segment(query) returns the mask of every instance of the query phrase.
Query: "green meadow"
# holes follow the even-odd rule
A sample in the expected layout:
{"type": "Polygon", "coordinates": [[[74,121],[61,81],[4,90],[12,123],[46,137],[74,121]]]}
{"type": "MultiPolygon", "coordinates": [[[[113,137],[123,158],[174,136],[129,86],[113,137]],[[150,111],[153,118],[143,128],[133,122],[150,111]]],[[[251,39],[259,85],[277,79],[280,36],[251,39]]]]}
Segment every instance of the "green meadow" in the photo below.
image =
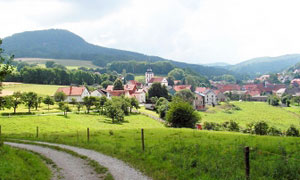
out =
{"type": "Polygon", "coordinates": [[[69,114],[67,118],[61,115],[45,116],[24,116],[9,118],[0,117],[0,123],[2,126],[2,132],[5,138],[18,138],[52,142],[66,144],[95,150],[120,159],[135,167],[154,179],[244,179],[244,147],[250,145],[251,179],[300,179],[300,166],[298,165],[300,161],[300,138],[284,137],[258,136],[246,134],[227,132],[201,131],[193,129],[180,129],[168,128],[159,122],[143,115],[135,114],[125,117],[125,121],[121,123],[112,124],[110,119],[92,112],[91,114],[69,114]],[[144,128],[145,138],[145,151],[142,150],[141,139],[141,128],[144,128]],[[90,128],[90,141],[87,143],[87,138],[86,128],[90,128]],[[39,137],[36,137],[36,126],[39,126],[39,137]]]}
{"type": "Polygon", "coordinates": [[[240,108],[240,110],[236,110],[228,109],[224,103],[218,106],[213,107],[209,107],[209,109],[205,112],[199,112],[202,117],[202,122],[212,122],[221,123],[232,120],[239,123],[240,126],[244,127],[248,124],[252,122],[264,121],[268,123],[269,126],[273,126],[278,128],[282,130],[288,130],[289,126],[293,124],[298,128],[300,128],[300,107],[288,107],[284,108],[271,106],[264,102],[229,102],[240,108]]]}

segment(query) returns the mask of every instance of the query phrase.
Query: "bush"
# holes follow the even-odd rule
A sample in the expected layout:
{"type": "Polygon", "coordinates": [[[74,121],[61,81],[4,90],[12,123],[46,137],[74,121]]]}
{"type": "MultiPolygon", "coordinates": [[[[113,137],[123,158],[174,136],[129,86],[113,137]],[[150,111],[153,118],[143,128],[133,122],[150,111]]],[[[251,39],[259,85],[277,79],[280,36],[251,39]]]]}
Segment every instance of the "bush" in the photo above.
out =
{"type": "Polygon", "coordinates": [[[291,125],[287,131],[286,134],[288,136],[293,136],[298,137],[299,135],[299,130],[297,129],[296,128],[294,125],[291,125]]]}
{"type": "Polygon", "coordinates": [[[210,130],[212,130],[219,131],[221,126],[220,124],[213,122],[204,122],[203,127],[203,129],[210,130]]]}
{"type": "Polygon", "coordinates": [[[270,127],[268,130],[268,135],[277,136],[283,135],[282,134],[282,132],[278,129],[274,127],[270,127]]]}
{"type": "Polygon", "coordinates": [[[228,130],[230,131],[234,131],[238,132],[240,129],[240,128],[237,122],[231,121],[230,121],[228,126],[228,130]]]}
{"type": "Polygon", "coordinates": [[[268,124],[266,122],[262,121],[255,123],[254,128],[254,133],[260,135],[266,135],[268,132],[268,124]]]}
{"type": "Polygon", "coordinates": [[[197,121],[201,119],[199,115],[189,103],[176,98],[170,104],[169,109],[166,115],[166,119],[168,123],[169,122],[172,127],[187,127],[194,128],[197,121]]]}

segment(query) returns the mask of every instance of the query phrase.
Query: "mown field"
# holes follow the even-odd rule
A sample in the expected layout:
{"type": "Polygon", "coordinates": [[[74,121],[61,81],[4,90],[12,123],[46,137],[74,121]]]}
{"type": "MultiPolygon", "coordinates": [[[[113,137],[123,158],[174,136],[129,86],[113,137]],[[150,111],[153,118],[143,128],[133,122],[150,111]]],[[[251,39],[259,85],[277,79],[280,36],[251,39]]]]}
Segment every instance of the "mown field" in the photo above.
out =
{"type": "Polygon", "coordinates": [[[238,122],[240,126],[244,127],[248,124],[252,122],[264,121],[268,123],[269,126],[273,126],[278,128],[282,130],[287,130],[291,124],[295,125],[298,128],[300,128],[300,107],[296,108],[297,107],[288,107],[284,108],[271,106],[266,103],[262,102],[230,102],[241,109],[237,110],[228,109],[224,103],[222,105],[214,107],[210,107],[206,112],[200,112],[202,118],[202,122],[214,122],[221,123],[232,120],[238,122]]]}
{"type": "Polygon", "coordinates": [[[110,119],[96,114],[69,114],[67,118],[58,115],[52,116],[48,116],[0,118],[0,123],[2,126],[2,131],[5,137],[21,138],[67,144],[92,149],[121,159],[135,167],[154,179],[244,179],[244,155],[243,150],[245,146],[251,146],[251,152],[250,156],[251,166],[251,179],[300,179],[300,166],[298,165],[300,161],[300,138],[284,137],[258,136],[245,134],[226,132],[201,131],[190,129],[179,129],[167,128],[160,123],[152,119],[142,115],[133,115],[125,117],[125,122],[118,124],[112,124],[110,119]],[[141,147],[141,128],[145,128],[145,151],[143,152],[141,147]],[[86,131],[87,126],[90,128],[90,142],[87,142],[86,131]],[[35,136],[36,130],[36,126],[39,126],[39,138],[35,136]]]}
{"type": "Polygon", "coordinates": [[[18,92],[16,91],[25,92],[31,92],[29,91],[35,92],[39,95],[44,96],[48,95],[53,96],[56,91],[59,87],[65,87],[67,86],[57,85],[50,85],[32,84],[7,84],[3,86],[3,93],[8,92],[6,91],[13,92],[18,92]]]}
{"type": "Polygon", "coordinates": [[[50,171],[47,167],[45,163],[39,156],[24,150],[13,148],[6,145],[2,145],[4,146],[0,146],[0,179],[3,180],[38,180],[46,180],[50,179],[51,175],[50,171]]]}

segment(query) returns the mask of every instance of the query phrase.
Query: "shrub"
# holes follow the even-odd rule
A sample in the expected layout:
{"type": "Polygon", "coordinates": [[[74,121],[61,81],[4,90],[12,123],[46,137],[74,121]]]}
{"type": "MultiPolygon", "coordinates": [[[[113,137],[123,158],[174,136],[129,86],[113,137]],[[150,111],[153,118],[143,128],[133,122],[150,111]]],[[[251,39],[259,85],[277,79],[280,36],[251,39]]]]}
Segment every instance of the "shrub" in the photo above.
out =
{"type": "Polygon", "coordinates": [[[299,130],[297,129],[296,128],[294,125],[291,125],[287,131],[286,134],[288,136],[293,136],[298,137],[299,135],[299,130]]]}
{"type": "Polygon", "coordinates": [[[268,131],[268,124],[266,122],[262,121],[255,123],[254,128],[254,133],[260,135],[266,135],[268,131]]]}
{"type": "Polygon", "coordinates": [[[199,115],[189,103],[183,101],[178,98],[176,98],[170,103],[170,107],[166,115],[166,119],[168,123],[169,122],[172,127],[187,127],[194,128],[197,121],[201,119],[199,115]]]}
{"type": "Polygon", "coordinates": [[[221,126],[220,124],[213,122],[204,122],[203,127],[203,129],[210,130],[212,130],[219,131],[221,126]]]}
{"type": "Polygon", "coordinates": [[[278,129],[274,127],[270,127],[268,130],[268,135],[277,136],[283,135],[282,134],[282,132],[278,129]]]}
{"type": "Polygon", "coordinates": [[[234,131],[238,132],[240,129],[240,128],[237,122],[231,121],[230,121],[228,126],[228,130],[230,131],[234,131]]]}

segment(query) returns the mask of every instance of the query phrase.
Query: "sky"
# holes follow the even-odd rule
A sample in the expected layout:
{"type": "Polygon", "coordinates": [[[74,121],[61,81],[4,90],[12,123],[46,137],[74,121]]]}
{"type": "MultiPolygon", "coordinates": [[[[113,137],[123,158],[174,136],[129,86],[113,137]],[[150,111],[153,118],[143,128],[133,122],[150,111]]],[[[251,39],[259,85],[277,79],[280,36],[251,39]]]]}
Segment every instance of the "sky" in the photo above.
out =
{"type": "Polygon", "coordinates": [[[0,0],[0,39],[19,32],[54,28],[68,30],[80,36],[90,43],[107,47],[133,51],[179,61],[201,64],[223,62],[233,64],[256,57],[267,56],[278,56],[286,54],[300,53],[300,25],[299,21],[300,13],[299,9],[300,5],[300,0],[0,0]]]}

